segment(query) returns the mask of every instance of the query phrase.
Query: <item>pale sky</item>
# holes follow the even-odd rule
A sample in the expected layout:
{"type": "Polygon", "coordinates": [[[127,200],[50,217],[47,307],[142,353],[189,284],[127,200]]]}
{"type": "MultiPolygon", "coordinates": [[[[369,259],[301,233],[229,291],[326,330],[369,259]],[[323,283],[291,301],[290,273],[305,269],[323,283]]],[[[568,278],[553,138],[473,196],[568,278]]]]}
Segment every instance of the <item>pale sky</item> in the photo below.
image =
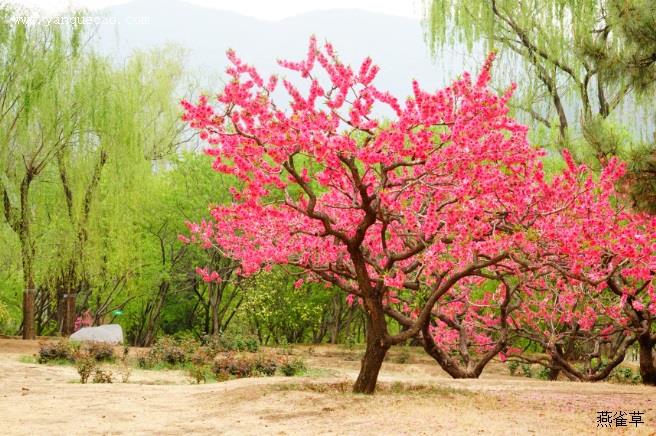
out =
{"type": "MultiPolygon", "coordinates": [[[[419,19],[421,15],[422,0],[180,0],[186,2],[196,4],[201,6],[232,11],[263,20],[277,20],[307,12],[317,10],[351,8],[411,18],[419,19]]],[[[36,7],[50,14],[56,13],[67,9],[71,6],[76,7],[83,7],[89,9],[98,9],[121,3],[126,3],[130,0],[10,0],[10,3],[18,4],[28,7],[36,7]]]]}

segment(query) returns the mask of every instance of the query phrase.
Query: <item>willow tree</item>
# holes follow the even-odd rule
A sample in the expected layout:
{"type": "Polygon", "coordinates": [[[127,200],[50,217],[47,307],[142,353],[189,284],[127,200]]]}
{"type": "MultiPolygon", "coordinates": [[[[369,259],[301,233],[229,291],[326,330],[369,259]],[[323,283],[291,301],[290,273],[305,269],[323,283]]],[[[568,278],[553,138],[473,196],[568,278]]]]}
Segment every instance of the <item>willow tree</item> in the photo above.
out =
{"type": "MultiPolygon", "coordinates": [[[[98,318],[109,309],[117,291],[124,288],[127,278],[137,275],[142,260],[133,234],[139,203],[143,201],[140,189],[157,168],[154,162],[165,158],[176,150],[180,142],[179,110],[175,96],[181,75],[178,51],[169,49],[135,54],[123,64],[114,64],[111,59],[96,54],[85,41],[89,35],[81,25],[62,25],[26,24],[14,19],[10,9],[2,9],[0,29],[0,164],[0,194],[3,200],[4,217],[20,242],[24,293],[23,337],[35,337],[35,293],[40,316],[45,308],[56,306],[56,310],[49,310],[45,320],[55,317],[58,329],[64,333],[72,332],[76,303],[88,304],[93,289],[97,289],[96,309],[98,318]],[[77,302],[81,290],[84,300],[77,302]]],[[[39,331],[44,322],[39,315],[39,331]]]]}
{"type": "Polygon", "coordinates": [[[622,106],[633,107],[634,124],[629,127],[635,131],[640,129],[642,111],[634,109],[641,95],[653,95],[656,72],[656,6],[649,0],[432,0],[426,3],[427,38],[434,53],[442,46],[455,41],[466,42],[471,49],[475,43],[487,43],[509,57],[508,72],[520,83],[526,85],[522,91],[523,99],[516,99],[514,103],[537,123],[555,132],[561,146],[569,146],[577,151],[580,158],[604,165],[610,156],[622,153],[621,144],[627,142],[616,122],[622,122],[622,106]]]}
{"type": "Polygon", "coordinates": [[[12,20],[12,11],[4,7],[0,12],[0,132],[0,189],[3,199],[3,211],[7,222],[20,240],[23,275],[23,337],[29,339],[34,338],[34,312],[35,290],[34,265],[36,250],[32,226],[33,217],[37,212],[30,196],[31,188],[60,151],[68,146],[77,129],[78,105],[72,97],[75,80],[75,65],[78,58],[79,28],[57,26],[29,26],[12,20]]]}
{"type": "Polygon", "coordinates": [[[56,155],[58,180],[63,194],[68,241],[57,263],[54,281],[57,293],[58,321],[62,333],[72,333],[77,296],[81,291],[88,297],[94,281],[103,280],[99,275],[107,271],[106,264],[112,253],[120,257],[122,252],[128,253],[119,264],[122,269],[132,269],[133,258],[129,258],[129,253],[136,253],[125,246],[133,245],[132,238],[117,238],[125,245],[114,250],[111,244],[102,243],[109,226],[126,226],[126,221],[135,218],[136,207],[143,199],[139,192],[147,179],[153,177],[153,163],[175,152],[180,143],[179,112],[173,95],[182,74],[176,51],[160,51],[134,54],[123,67],[114,67],[109,60],[89,53],[79,68],[82,79],[77,85],[75,98],[83,107],[79,132],[71,146],[61,150],[56,155]],[[103,202],[111,204],[118,213],[99,213],[103,202]]]}

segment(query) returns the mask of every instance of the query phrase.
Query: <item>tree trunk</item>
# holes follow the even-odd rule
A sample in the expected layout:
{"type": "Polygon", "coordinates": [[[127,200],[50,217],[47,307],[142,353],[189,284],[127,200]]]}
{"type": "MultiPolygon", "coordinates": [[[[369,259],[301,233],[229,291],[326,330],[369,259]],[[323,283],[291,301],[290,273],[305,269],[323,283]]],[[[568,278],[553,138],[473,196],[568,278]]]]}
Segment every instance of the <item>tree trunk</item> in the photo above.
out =
{"type": "Polygon", "coordinates": [[[23,271],[24,292],[23,297],[23,339],[35,339],[35,289],[33,267],[34,248],[32,244],[31,235],[31,224],[29,205],[29,190],[32,177],[30,172],[28,171],[21,184],[21,222],[19,236],[21,248],[23,271]]]}
{"type": "Polygon", "coordinates": [[[427,354],[435,360],[445,372],[455,379],[474,378],[478,378],[480,373],[477,374],[469,372],[460,367],[456,361],[449,356],[439,347],[437,345],[430,334],[429,326],[427,323],[422,329],[422,345],[427,354]]]}
{"type": "Polygon", "coordinates": [[[652,385],[656,386],[656,372],[655,357],[653,352],[655,341],[651,337],[650,332],[646,332],[638,337],[639,349],[640,351],[639,356],[640,372],[643,384],[652,385]]]}
{"type": "Polygon", "coordinates": [[[220,289],[218,284],[209,284],[208,287],[209,297],[208,301],[210,308],[211,313],[211,317],[210,334],[213,335],[220,333],[220,327],[219,307],[221,298],[220,293],[220,289]]]}
{"type": "Polygon", "coordinates": [[[372,335],[367,334],[367,344],[365,353],[362,359],[360,372],[353,388],[353,393],[373,394],[375,391],[378,375],[387,351],[389,350],[389,345],[384,344],[382,338],[369,337],[372,335]]]}
{"type": "Polygon", "coordinates": [[[23,296],[23,339],[36,339],[35,326],[35,293],[33,281],[28,281],[23,296]]]}
{"type": "Polygon", "coordinates": [[[137,339],[140,346],[147,347],[151,346],[155,340],[155,336],[159,326],[159,321],[164,303],[171,284],[165,280],[160,283],[157,297],[148,314],[143,335],[137,339]]]}
{"type": "Polygon", "coordinates": [[[374,299],[369,300],[365,300],[365,307],[367,316],[366,335],[366,350],[361,362],[361,369],[353,388],[353,393],[373,394],[375,391],[378,375],[384,359],[390,345],[385,342],[386,324],[382,304],[374,299]]]}
{"type": "Polygon", "coordinates": [[[75,320],[76,314],[76,300],[77,294],[72,292],[68,292],[70,293],[64,294],[65,298],[64,303],[65,307],[61,333],[66,336],[71,335],[74,331],[75,320]]]}
{"type": "MultiPolygon", "coordinates": [[[[550,358],[551,367],[549,369],[548,380],[552,381],[556,381],[561,373],[561,369],[552,355],[550,358]]],[[[565,360],[569,358],[571,353],[569,353],[571,347],[567,347],[567,351],[563,352],[562,346],[556,343],[555,347],[556,351],[562,355],[565,360]]],[[[568,344],[571,345],[573,341],[571,339],[568,344]]]]}
{"type": "Polygon", "coordinates": [[[549,368],[548,380],[551,381],[556,381],[558,378],[560,374],[560,369],[554,367],[550,367],[552,368],[549,368]]]}

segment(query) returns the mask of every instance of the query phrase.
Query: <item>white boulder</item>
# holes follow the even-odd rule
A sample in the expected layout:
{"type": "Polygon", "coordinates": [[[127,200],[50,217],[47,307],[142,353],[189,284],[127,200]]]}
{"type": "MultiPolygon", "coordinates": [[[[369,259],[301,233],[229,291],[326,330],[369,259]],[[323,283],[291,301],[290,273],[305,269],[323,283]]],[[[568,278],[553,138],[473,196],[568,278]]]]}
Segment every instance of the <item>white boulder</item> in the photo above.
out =
{"type": "Polygon", "coordinates": [[[117,324],[109,324],[96,327],[84,327],[74,333],[70,336],[70,340],[83,342],[86,341],[102,342],[115,344],[116,343],[123,343],[123,334],[121,326],[117,324]]]}

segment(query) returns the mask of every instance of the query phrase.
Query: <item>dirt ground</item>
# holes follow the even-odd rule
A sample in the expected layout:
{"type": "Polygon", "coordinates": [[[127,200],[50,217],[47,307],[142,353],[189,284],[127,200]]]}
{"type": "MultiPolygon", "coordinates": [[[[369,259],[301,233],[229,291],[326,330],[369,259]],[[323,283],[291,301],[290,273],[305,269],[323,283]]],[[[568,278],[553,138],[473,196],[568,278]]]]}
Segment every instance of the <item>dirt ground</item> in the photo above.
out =
{"type": "Polygon", "coordinates": [[[625,434],[656,435],[656,388],[606,383],[549,382],[509,375],[501,363],[493,364],[480,380],[452,380],[418,350],[412,350],[409,364],[394,363],[399,350],[394,350],[383,366],[380,378],[381,391],[374,396],[354,395],[348,391],[358,372],[358,351],[335,346],[295,347],[293,353],[305,357],[310,370],[308,376],[255,378],[197,385],[191,383],[185,374],[179,371],[134,370],[128,383],[100,384],[80,384],[74,367],[25,363],[38,349],[38,342],[0,338],[0,434],[51,435],[68,434],[156,434],[160,435],[199,434],[241,435],[246,434],[356,434],[371,435],[404,434],[411,435],[460,434],[526,435],[625,434]],[[597,428],[597,411],[644,411],[644,424],[622,428],[597,428]]]}

